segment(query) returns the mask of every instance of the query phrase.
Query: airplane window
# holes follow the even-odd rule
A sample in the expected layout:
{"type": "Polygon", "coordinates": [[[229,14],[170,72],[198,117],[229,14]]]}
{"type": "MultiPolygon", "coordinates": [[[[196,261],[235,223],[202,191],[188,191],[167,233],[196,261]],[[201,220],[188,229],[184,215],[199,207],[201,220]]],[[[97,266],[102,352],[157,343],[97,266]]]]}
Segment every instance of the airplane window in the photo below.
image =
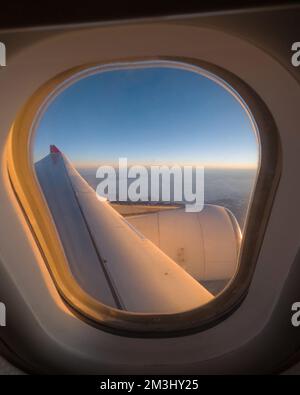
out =
{"type": "Polygon", "coordinates": [[[227,84],[215,76],[199,68],[190,68],[176,62],[159,61],[122,64],[103,70],[96,68],[63,89],[51,100],[36,126],[32,147],[32,160],[37,179],[52,216],[72,275],[84,291],[103,304],[120,310],[137,313],[176,313],[190,310],[207,304],[219,295],[238,271],[239,257],[247,224],[248,213],[259,167],[259,142],[253,121],[238,96],[227,84]]]}

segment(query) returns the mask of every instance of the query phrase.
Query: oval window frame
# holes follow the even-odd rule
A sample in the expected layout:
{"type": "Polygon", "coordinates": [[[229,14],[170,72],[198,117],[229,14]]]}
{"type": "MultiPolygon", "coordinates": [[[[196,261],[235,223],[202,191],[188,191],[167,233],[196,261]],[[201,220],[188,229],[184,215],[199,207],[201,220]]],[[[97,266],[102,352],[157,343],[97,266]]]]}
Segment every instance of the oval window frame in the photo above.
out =
{"type": "Polygon", "coordinates": [[[75,67],[59,74],[40,87],[28,100],[18,114],[10,130],[6,150],[7,168],[12,187],[58,291],[61,297],[74,313],[92,325],[119,335],[146,337],[162,337],[179,336],[204,330],[220,322],[238,308],[246,296],[252,279],[281,172],[281,150],[279,137],[275,122],[266,105],[254,90],[238,77],[230,72],[212,64],[193,59],[168,57],[116,60],[103,63],[89,64],[75,67]],[[229,91],[243,106],[254,126],[259,142],[259,166],[247,213],[243,239],[239,256],[238,268],[233,278],[221,294],[205,305],[192,310],[173,314],[155,314],[135,313],[118,310],[105,305],[93,298],[81,289],[72,275],[50,211],[44,198],[33,168],[31,142],[39,121],[53,99],[70,85],[87,76],[104,71],[111,71],[116,69],[153,67],[153,64],[179,68],[199,73],[213,80],[229,91]]]}

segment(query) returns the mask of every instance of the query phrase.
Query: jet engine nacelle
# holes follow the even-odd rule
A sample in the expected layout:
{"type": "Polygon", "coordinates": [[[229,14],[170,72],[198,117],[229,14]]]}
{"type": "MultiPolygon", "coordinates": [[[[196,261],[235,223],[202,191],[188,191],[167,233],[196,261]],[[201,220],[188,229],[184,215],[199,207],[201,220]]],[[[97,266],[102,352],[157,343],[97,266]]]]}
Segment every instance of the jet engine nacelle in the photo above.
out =
{"type": "Polygon", "coordinates": [[[229,279],[234,275],[237,265],[237,258],[241,240],[241,232],[238,224],[233,214],[226,208],[214,205],[204,205],[204,209],[200,212],[193,213],[187,212],[183,208],[127,217],[126,219],[147,238],[152,241],[156,245],[190,274],[199,281],[205,281],[229,279]]]}

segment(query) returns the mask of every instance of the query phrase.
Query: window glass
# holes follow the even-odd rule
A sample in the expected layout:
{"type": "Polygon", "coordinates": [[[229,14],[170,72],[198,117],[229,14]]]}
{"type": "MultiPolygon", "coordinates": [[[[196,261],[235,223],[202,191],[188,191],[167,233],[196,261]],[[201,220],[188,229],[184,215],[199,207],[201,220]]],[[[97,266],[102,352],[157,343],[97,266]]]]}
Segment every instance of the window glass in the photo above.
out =
{"type": "Polygon", "coordinates": [[[36,130],[33,147],[33,161],[37,177],[56,226],[73,275],[83,289],[106,305],[127,311],[153,313],[173,313],[191,309],[209,302],[221,292],[235,274],[249,207],[259,165],[259,145],[251,119],[235,95],[215,77],[169,63],[160,62],[136,64],[92,73],[69,86],[52,100],[43,115],[36,130]]]}

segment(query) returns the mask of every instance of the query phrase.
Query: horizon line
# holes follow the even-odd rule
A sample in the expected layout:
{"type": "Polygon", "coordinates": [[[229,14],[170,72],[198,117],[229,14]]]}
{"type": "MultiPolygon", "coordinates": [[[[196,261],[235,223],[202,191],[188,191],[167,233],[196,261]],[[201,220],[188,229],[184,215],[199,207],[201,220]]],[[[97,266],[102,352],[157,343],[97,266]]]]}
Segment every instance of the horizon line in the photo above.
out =
{"type": "MultiPolygon", "coordinates": [[[[152,166],[167,166],[169,167],[178,166],[182,167],[187,166],[200,167],[212,169],[256,169],[259,167],[259,163],[200,163],[144,163],[128,162],[128,167],[137,166],[143,166],[149,168],[152,166]]],[[[110,166],[114,168],[118,168],[119,164],[115,162],[109,162],[111,163],[103,162],[83,163],[79,161],[74,161],[73,164],[77,169],[88,169],[97,168],[103,166],[110,166]]]]}

